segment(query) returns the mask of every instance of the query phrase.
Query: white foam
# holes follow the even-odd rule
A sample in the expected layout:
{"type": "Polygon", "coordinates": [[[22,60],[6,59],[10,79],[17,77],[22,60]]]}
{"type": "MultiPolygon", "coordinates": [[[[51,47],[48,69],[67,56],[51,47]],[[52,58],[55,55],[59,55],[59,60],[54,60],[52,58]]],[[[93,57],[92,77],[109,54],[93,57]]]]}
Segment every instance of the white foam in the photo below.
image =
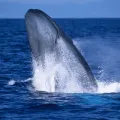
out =
{"type": "Polygon", "coordinates": [[[48,63],[46,67],[45,66],[45,70],[39,63],[38,65],[36,61],[33,61],[33,66],[34,70],[33,71],[33,75],[32,84],[35,89],[35,90],[39,91],[54,92],[72,93],[76,93],[83,92],[82,90],[75,79],[74,80],[74,76],[67,76],[69,75],[68,72],[62,64],[55,64],[51,62],[46,62],[48,63]],[[55,89],[57,83],[56,82],[55,77],[59,77],[57,78],[60,79],[58,89],[60,90],[56,91],[56,87],[55,89]]]}
{"type": "Polygon", "coordinates": [[[33,79],[32,84],[35,89],[35,90],[42,91],[51,92],[55,92],[55,88],[54,77],[56,69],[56,66],[54,66],[54,57],[50,58],[52,57],[48,55],[46,59],[45,59],[46,61],[44,62],[48,64],[44,64],[46,65],[44,66],[33,60],[33,79]],[[45,70],[44,68],[45,66],[45,70]]]}
{"type": "Polygon", "coordinates": [[[111,83],[101,82],[97,81],[98,85],[98,88],[97,93],[113,93],[120,92],[120,83],[118,82],[109,82],[111,83]]]}
{"type": "Polygon", "coordinates": [[[10,80],[9,82],[8,80],[8,85],[12,86],[13,85],[17,82],[14,80],[10,80]]]}

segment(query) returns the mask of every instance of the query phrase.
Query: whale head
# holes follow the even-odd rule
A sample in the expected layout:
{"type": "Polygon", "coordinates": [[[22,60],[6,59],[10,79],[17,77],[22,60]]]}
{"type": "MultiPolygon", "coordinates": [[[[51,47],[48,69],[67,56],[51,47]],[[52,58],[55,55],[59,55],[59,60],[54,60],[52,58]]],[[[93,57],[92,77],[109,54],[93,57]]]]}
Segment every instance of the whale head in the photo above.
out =
{"type": "Polygon", "coordinates": [[[29,41],[32,51],[34,57],[36,58],[42,54],[46,52],[52,52],[54,49],[56,42],[57,38],[59,37],[58,33],[58,29],[55,23],[54,22],[47,14],[40,10],[35,9],[31,9],[29,10],[28,10],[25,16],[26,27],[27,29],[29,41]]]}

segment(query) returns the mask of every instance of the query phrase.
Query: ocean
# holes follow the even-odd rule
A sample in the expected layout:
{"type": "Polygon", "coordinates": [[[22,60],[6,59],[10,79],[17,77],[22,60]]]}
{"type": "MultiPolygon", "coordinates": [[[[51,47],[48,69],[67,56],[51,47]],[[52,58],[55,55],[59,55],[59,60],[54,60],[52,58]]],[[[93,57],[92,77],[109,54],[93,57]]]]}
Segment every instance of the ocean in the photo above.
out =
{"type": "Polygon", "coordinates": [[[76,92],[71,90],[72,86],[66,91],[58,93],[54,92],[41,92],[37,91],[32,87],[32,83],[34,74],[33,69],[33,62],[26,31],[25,23],[24,19],[0,19],[0,120],[46,120],[44,119],[53,120],[115,120],[120,120],[120,65],[120,19],[115,19],[110,18],[102,19],[104,18],[88,19],[76,19],[54,19],[57,23],[63,30],[73,41],[75,45],[82,54],[88,63],[98,84],[98,90],[94,93],[83,93],[79,91],[76,92]]]}

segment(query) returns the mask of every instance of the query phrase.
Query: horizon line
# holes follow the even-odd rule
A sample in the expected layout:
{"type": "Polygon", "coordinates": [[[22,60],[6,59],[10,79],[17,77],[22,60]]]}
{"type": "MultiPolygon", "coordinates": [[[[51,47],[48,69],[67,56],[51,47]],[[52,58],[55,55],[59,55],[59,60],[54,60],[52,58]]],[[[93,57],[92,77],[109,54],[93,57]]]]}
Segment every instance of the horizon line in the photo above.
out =
{"type": "MultiPolygon", "coordinates": [[[[53,19],[120,19],[120,17],[50,17],[53,19]]],[[[0,17],[0,19],[24,19],[24,17],[19,17],[21,18],[17,17],[19,18],[15,17],[9,17],[11,18],[4,17],[0,17]]]]}

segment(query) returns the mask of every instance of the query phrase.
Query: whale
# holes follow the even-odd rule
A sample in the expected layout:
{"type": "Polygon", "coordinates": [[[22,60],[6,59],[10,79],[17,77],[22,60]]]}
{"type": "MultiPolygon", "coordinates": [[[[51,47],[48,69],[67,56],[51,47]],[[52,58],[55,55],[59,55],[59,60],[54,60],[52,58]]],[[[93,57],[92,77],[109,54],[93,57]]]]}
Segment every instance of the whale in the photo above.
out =
{"type": "MultiPolygon", "coordinates": [[[[54,87],[51,91],[59,92],[69,88],[73,89],[73,90],[77,88],[83,92],[95,92],[97,89],[97,84],[92,72],[87,62],[81,53],[76,47],[73,42],[71,38],[67,35],[65,33],[59,25],[49,16],[44,12],[42,10],[36,9],[30,9],[26,12],[25,17],[25,19],[27,34],[31,50],[32,56],[37,65],[42,67],[39,68],[42,69],[42,73],[40,74],[44,74],[53,77],[47,77],[46,79],[50,82],[49,84],[51,84],[50,80],[52,78],[52,82],[54,79],[54,87]]],[[[42,91],[46,91],[43,88],[42,91]]],[[[43,79],[39,80],[42,81],[42,80],[43,79]]]]}

